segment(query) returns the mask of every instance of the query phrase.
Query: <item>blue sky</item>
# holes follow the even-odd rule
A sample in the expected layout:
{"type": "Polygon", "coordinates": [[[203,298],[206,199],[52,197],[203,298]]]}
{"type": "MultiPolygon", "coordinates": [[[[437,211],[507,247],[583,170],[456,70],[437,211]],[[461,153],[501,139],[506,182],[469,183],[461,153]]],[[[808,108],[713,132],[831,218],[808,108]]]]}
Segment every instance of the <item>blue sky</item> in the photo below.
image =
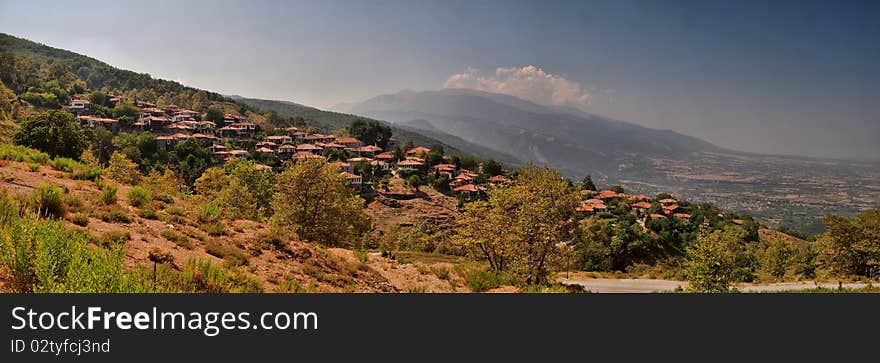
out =
{"type": "Polygon", "coordinates": [[[880,7],[870,2],[754,1],[547,1],[319,1],[195,2],[149,1],[61,2],[0,0],[0,31],[88,55],[117,66],[223,93],[286,100],[322,107],[406,89],[440,89],[452,75],[473,72],[494,85],[508,85],[494,75],[497,68],[519,69],[532,64],[552,81],[538,85],[518,83],[525,96],[559,85],[589,100],[579,105],[588,111],[657,128],[671,129],[703,138],[722,146],[756,152],[880,160],[880,22],[876,18],[880,7]]]}

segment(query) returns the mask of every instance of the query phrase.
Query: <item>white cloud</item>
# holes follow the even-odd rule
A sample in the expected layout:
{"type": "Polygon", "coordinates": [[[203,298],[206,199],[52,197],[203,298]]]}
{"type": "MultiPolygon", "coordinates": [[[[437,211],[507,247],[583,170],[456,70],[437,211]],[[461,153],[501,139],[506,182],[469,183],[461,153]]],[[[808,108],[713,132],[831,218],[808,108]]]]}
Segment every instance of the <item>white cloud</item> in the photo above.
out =
{"type": "Polygon", "coordinates": [[[483,75],[478,69],[470,68],[461,73],[455,74],[449,77],[444,84],[444,88],[463,88],[510,95],[545,105],[568,106],[586,111],[590,98],[589,92],[578,83],[567,79],[563,76],[551,74],[535,66],[530,65],[523,67],[498,67],[493,75],[483,75]]]}

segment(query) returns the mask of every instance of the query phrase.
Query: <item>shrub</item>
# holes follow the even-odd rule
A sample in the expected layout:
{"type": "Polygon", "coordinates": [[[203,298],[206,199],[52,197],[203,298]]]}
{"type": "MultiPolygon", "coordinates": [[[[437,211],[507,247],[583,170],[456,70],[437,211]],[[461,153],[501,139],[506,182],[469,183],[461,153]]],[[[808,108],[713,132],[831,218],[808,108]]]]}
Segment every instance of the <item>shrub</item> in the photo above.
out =
{"type": "Polygon", "coordinates": [[[157,214],[153,209],[147,209],[149,208],[145,209],[141,209],[137,212],[138,216],[145,219],[154,220],[158,219],[158,215],[157,214]]]}
{"type": "Polygon", "coordinates": [[[126,211],[120,208],[113,208],[100,214],[99,217],[102,221],[110,223],[112,222],[125,223],[129,223],[130,219],[126,211]]]}
{"type": "Polygon", "coordinates": [[[223,259],[231,266],[240,266],[248,264],[248,257],[244,250],[233,245],[225,244],[215,240],[209,240],[205,246],[205,251],[212,255],[223,259]]]}
{"type": "Polygon", "coordinates": [[[49,154],[34,149],[19,145],[9,144],[5,143],[0,145],[0,160],[4,160],[22,162],[27,162],[41,164],[46,163],[50,158],[49,154]]]}
{"type": "Polygon", "coordinates": [[[36,163],[29,163],[28,165],[29,171],[34,172],[35,172],[39,171],[40,167],[40,164],[36,163]]]}
{"type": "Polygon", "coordinates": [[[206,223],[215,222],[219,220],[222,214],[222,209],[218,205],[211,203],[200,206],[198,217],[198,221],[202,223],[206,223]]]}
{"type": "Polygon", "coordinates": [[[117,200],[117,193],[118,187],[114,185],[110,184],[104,184],[102,188],[102,192],[100,195],[100,199],[103,204],[108,205],[115,204],[117,200]]]}
{"type": "Polygon", "coordinates": [[[50,167],[56,170],[67,172],[73,172],[76,167],[78,163],[77,161],[70,158],[62,157],[55,157],[49,164],[50,167]]]}
{"type": "Polygon", "coordinates": [[[131,239],[130,231],[122,230],[115,230],[113,231],[109,231],[94,239],[93,242],[98,245],[104,247],[114,247],[123,244],[131,239]]]}
{"type": "Polygon", "coordinates": [[[473,292],[483,292],[504,285],[510,284],[510,278],[505,274],[501,272],[493,270],[472,269],[464,271],[463,276],[467,285],[473,292]]]}
{"type": "Polygon", "coordinates": [[[132,187],[128,194],[129,203],[131,206],[138,207],[143,206],[151,202],[152,198],[151,193],[147,190],[143,188],[139,187],[132,187]]]}
{"type": "Polygon", "coordinates": [[[176,232],[172,230],[164,230],[161,232],[161,236],[181,247],[188,249],[192,249],[192,245],[191,245],[187,236],[176,232]]]}
{"type": "Polygon", "coordinates": [[[58,217],[63,217],[66,211],[63,199],[63,191],[58,186],[50,184],[43,184],[34,189],[32,196],[33,203],[40,215],[58,217]]]}
{"type": "Polygon", "coordinates": [[[123,267],[123,255],[118,252],[91,249],[88,245],[88,239],[84,233],[65,229],[62,222],[49,220],[40,220],[35,215],[29,214],[0,223],[0,261],[9,274],[9,286],[16,292],[142,292],[147,291],[138,276],[126,273],[123,267]]]}
{"type": "Polygon", "coordinates": [[[201,225],[201,229],[203,230],[211,236],[222,236],[227,234],[226,229],[223,223],[219,221],[207,223],[201,225]]]}
{"type": "Polygon", "coordinates": [[[83,214],[76,214],[70,217],[70,221],[76,225],[84,227],[88,225],[89,221],[89,217],[83,214]]]}

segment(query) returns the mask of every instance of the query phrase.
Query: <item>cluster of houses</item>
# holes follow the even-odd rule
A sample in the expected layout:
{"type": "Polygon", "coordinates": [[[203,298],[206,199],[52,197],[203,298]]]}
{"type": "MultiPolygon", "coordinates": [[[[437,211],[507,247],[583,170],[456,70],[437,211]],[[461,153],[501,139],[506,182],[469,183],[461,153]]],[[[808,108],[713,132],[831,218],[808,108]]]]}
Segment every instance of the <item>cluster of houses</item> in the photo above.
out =
{"type": "MultiPolygon", "coordinates": [[[[254,140],[260,131],[259,126],[236,114],[225,114],[221,124],[205,120],[206,115],[196,111],[183,108],[173,104],[160,107],[147,101],[136,101],[135,105],[142,111],[138,119],[124,131],[148,131],[154,133],[160,146],[169,149],[181,141],[193,139],[210,149],[214,157],[220,161],[226,161],[233,157],[264,156],[275,156],[281,160],[294,160],[322,157],[328,149],[343,150],[356,156],[335,163],[355,190],[361,191],[364,183],[363,177],[356,172],[364,165],[372,166],[373,170],[388,171],[393,169],[426,175],[432,173],[436,176],[445,175],[450,181],[450,188],[457,196],[467,201],[485,197],[487,186],[477,184],[478,172],[459,168],[453,164],[445,163],[428,167],[424,159],[432,150],[421,145],[405,150],[405,155],[400,159],[390,151],[397,146],[397,142],[392,136],[385,149],[374,145],[368,145],[354,137],[340,137],[330,134],[312,133],[296,127],[287,127],[281,134],[264,136],[256,141],[252,151],[226,146],[238,143],[220,143],[221,140],[240,139],[254,140]]],[[[75,99],[70,101],[68,108],[75,116],[75,120],[82,125],[94,128],[100,126],[114,132],[122,131],[118,120],[95,116],[89,100],[75,99]]],[[[489,186],[509,182],[504,176],[496,176],[489,179],[489,186]]],[[[108,95],[111,104],[121,102],[122,98],[115,95],[108,95]]]]}
{"type": "Polygon", "coordinates": [[[692,218],[692,215],[687,213],[682,207],[678,205],[678,201],[671,198],[666,198],[658,200],[659,209],[663,213],[651,213],[654,206],[649,197],[645,195],[628,195],[624,193],[619,193],[612,190],[603,190],[599,191],[581,190],[580,194],[586,198],[576,211],[587,215],[602,212],[608,209],[608,204],[616,200],[620,200],[624,199],[630,202],[631,211],[638,216],[648,220],[664,219],[675,218],[688,220],[692,218]]]}

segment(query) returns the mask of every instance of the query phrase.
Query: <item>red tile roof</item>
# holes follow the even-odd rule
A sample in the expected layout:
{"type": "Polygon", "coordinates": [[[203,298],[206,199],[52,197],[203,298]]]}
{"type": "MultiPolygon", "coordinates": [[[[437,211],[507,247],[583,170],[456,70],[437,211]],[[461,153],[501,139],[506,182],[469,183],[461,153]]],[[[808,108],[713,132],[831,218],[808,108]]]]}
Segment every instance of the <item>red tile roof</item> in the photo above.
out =
{"type": "Polygon", "coordinates": [[[602,199],[608,199],[620,197],[618,193],[612,190],[603,190],[599,192],[599,198],[602,199]]]}
{"type": "Polygon", "coordinates": [[[663,215],[659,214],[650,214],[650,218],[653,219],[667,219],[667,217],[663,215]]]}
{"type": "Polygon", "coordinates": [[[643,209],[647,209],[651,208],[651,204],[647,202],[638,202],[631,205],[634,207],[643,209]]]}
{"type": "Polygon", "coordinates": [[[454,187],[453,192],[476,192],[480,191],[485,190],[484,188],[477,186],[473,184],[467,184],[455,188],[454,187]]]}
{"type": "Polygon", "coordinates": [[[420,146],[409,149],[405,152],[408,154],[425,154],[430,153],[431,149],[426,147],[420,146]]]}

